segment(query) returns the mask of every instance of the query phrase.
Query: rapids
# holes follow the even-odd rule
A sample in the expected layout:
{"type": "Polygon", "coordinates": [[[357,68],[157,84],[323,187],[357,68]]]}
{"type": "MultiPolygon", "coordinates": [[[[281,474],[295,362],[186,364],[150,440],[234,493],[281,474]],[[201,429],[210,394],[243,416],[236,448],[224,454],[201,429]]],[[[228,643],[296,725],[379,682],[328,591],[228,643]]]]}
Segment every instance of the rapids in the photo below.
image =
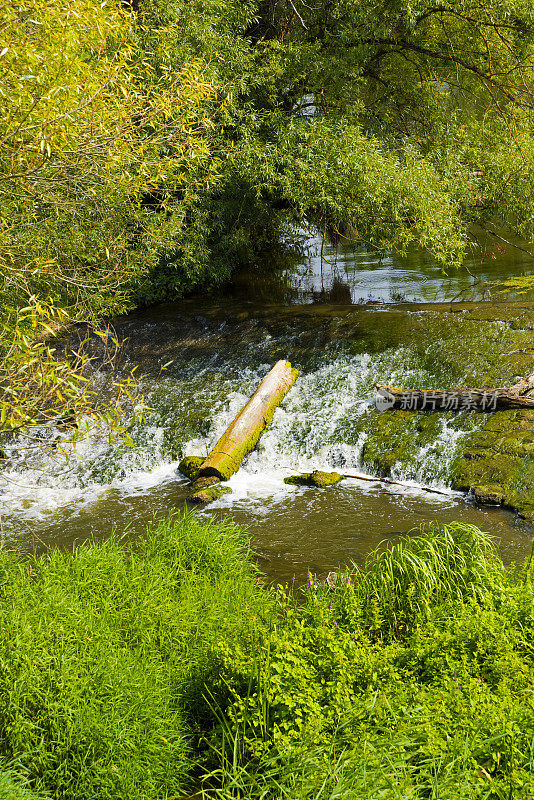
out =
{"type": "MultiPolygon", "coordinates": [[[[93,537],[99,540],[113,532],[137,536],[152,516],[185,506],[186,482],[176,469],[182,455],[205,455],[277,358],[288,358],[302,373],[253,452],[230,482],[232,492],[198,513],[217,516],[226,514],[248,527],[260,566],[273,581],[300,580],[309,569],[320,574],[352,560],[361,562],[371,547],[431,520],[464,520],[499,536],[505,560],[517,560],[528,551],[532,529],[504,509],[477,507],[470,498],[447,489],[462,442],[482,423],[482,415],[415,415],[379,413],[373,405],[375,382],[408,387],[460,384],[482,369],[487,339],[513,336],[501,321],[491,321],[476,342],[474,327],[462,340],[456,314],[440,305],[350,305],[354,293],[345,269],[345,292],[340,294],[339,261],[330,268],[330,290],[321,299],[313,287],[318,265],[311,258],[308,296],[304,296],[302,272],[292,272],[293,290],[301,292],[301,305],[276,305],[262,299],[263,286],[253,302],[242,298],[242,283],[223,302],[209,299],[184,301],[131,314],[114,322],[115,333],[124,344],[122,370],[138,366],[148,411],[146,424],[131,427],[133,445],[110,443],[104,430],[87,434],[74,444],[59,431],[34,434],[49,437],[49,449],[12,449],[12,461],[0,472],[0,512],[4,541],[22,549],[69,545],[93,537]],[[283,477],[317,468],[391,475],[410,484],[404,488],[351,480],[324,490],[287,486],[283,477]],[[445,337],[459,345],[455,358],[444,359],[439,348],[445,337]],[[445,497],[424,492],[421,483],[448,490],[445,497]],[[474,347],[479,355],[467,364],[466,356],[474,347]],[[336,285],[341,302],[331,302],[336,285]]],[[[352,264],[355,280],[362,280],[361,260],[352,264]]],[[[107,381],[111,376],[95,372],[95,380],[107,381]]],[[[390,280],[397,280],[399,269],[390,268],[390,280]]]]}

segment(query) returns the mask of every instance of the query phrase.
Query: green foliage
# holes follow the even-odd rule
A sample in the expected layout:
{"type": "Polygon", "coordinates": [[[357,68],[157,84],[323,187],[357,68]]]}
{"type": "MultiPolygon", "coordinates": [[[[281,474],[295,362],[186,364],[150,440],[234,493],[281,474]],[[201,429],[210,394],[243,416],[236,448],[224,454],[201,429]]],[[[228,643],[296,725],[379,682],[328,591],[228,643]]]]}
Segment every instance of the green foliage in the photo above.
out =
{"type": "Polygon", "coordinates": [[[428,620],[434,608],[444,603],[473,601],[484,605],[485,601],[491,601],[503,578],[503,565],[491,546],[490,540],[476,528],[458,523],[447,526],[430,527],[423,536],[404,538],[397,544],[382,551],[375,551],[368,557],[362,574],[356,574],[340,586],[337,594],[338,610],[344,623],[366,627],[368,633],[387,638],[411,633],[417,625],[428,620]]]}
{"type": "MultiPolygon", "coordinates": [[[[12,772],[4,770],[0,770],[0,800],[38,800],[38,797],[29,789],[25,783],[21,781],[12,772]]],[[[40,799],[43,800],[42,794],[40,799]]]]}
{"type": "Polygon", "coordinates": [[[87,544],[70,553],[53,552],[38,558],[3,552],[0,557],[0,759],[17,770],[0,774],[0,797],[24,800],[27,785],[44,796],[63,798],[174,798],[202,782],[207,797],[236,798],[429,798],[497,800],[530,796],[534,790],[534,705],[531,688],[534,677],[534,592],[531,563],[506,571],[487,535],[467,526],[432,526],[370,556],[364,568],[341,572],[326,583],[313,579],[295,595],[282,588],[270,592],[259,584],[242,534],[233,525],[200,521],[187,514],[160,521],[141,542],[111,539],[100,545],[87,544]]]}
{"type": "MultiPolygon", "coordinates": [[[[120,313],[140,304],[182,295],[196,285],[215,286],[282,238],[289,223],[313,222],[325,231],[385,249],[421,246],[447,267],[460,264],[469,242],[469,227],[475,222],[483,228],[496,217],[521,237],[534,234],[534,142],[532,138],[534,19],[530,0],[455,1],[413,0],[321,0],[311,5],[298,0],[138,0],[102,3],[92,0],[62,0],[29,7],[18,1],[0,8],[0,320],[5,327],[0,353],[5,354],[21,308],[43,306],[67,311],[71,320],[120,313]]],[[[50,383],[55,381],[56,367],[50,362],[50,383]]]]}
{"type": "Polygon", "coordinates": [[[528,572],[507,573],[487,537],[473,528],[457,525],[451,527],[435,526],[388,549],[371,555],[364,569],[338,574],[336,583],[318,583],[310,575],[303,602],[280,592],[279,602],[282,615],[252,663],[243,661],[242,654],[227,657],[227,670],[232,664],[237,674],[250,676],[245,692],[243,676],[235,685],[233,704],[219,712],[221,730],[212,746],[218,763],[206,780],[222,782],[221,797],[350,798],[490,798],[527,797],[533,790],[534,707],[530,689],[534,675],[533,651],[530,644],[533,621],[534,595],[528,572]]]}
{"type": "MultiPolygon", "coordinates": [[[[1,20],[5,45],[3,58],[1,195],[4,299],[13,302],[13,290],[27,297],[45,290],[55,302],[73,306],[74,313],[110,313],[122,310],[131,302],[132,287],[174,242],[185,212],[183,202],[176,217],[168,203],[176,193],[206,188],[206,171],[217,169],[214,162],[205,167],[210,155],[209,140],[213,126],[203,105],[214,97],[214,87],[203,75],[204,66],[190,59],[171,72],[164,64],[164,51],[158,64],[139,61],[143,29],[116,4],[104,5],[88,0],[40,5],[31,16],[24,6],[12,5],[4,7],[1,20]],[[165,187],[154,208],[146,194],[161,191],[165,187]]],[[[176,35],[175,27],[163,37],[162,50],[171,35],[176,35]]]]}
{"type": "Polygon", "coordinates": [[[54,798],[151,798],[175,796],[184,788],[191,770],[191,731],[199,722],[196,708],[216,663],[211,650],[214,636],[244,646],[255,633],[258,613],[268,611],[269,598],[261,598],[241,535],[233,526],[201,523],[189,515],[164,519],[147,533],[145,540],[134,544],[112,538],[101,545],[84,545],[71,554],[54,551],[44,558],[24,558],[7,552],[1,555],[0,618],[0,754],[23,769],[37,790],[45,790],[54,798]]]}
{"type": "Polygon", "coordinates": [[[137,298],[154,299],[183,292],[200,281],[223,279],[234,267],[234,251],[248,258],[284,209],[287,219],[310,219],[327,229],[350,230],[353,238],[401,250],[414,243],[431,250],[443,263],[458,262],[467,243],[467,225],[498,214],[525,236],[532,226],[531,136],[533,15],[530,3],[495,0],[481,8],[470,0],[452,3],[420,2],[320,2],[312,7],[287,0],[232,2],[168,0],[136,0],[131,6],[87,0],[66,0],[29,10],[16,2],[2,9],[1,120],[0,190],[5,288],[43,299],[43,292],[73,308],[108,313],[128,308],[137,298]]]}
{"type": "MultiPolygon", "coordinates": [[[[131,372],[125,379],[115,382],[113,399],[99,399],[86,374],[91,360],[84,352],[82,343],[77,350],[66,351],[62,354],[44,338],[49,336],[68,319],[66,312],[48,303],[38,302],[34,299],[34,303],[18,311],[0,325],[0,352],[3,358],[0,364],[0,382],[3,392],[0,401],[0,428],[7,434],[9,443],[16,450],[19,445],[26,446],[31,439],[31,428],[54,425],[72,429],[72,442],[90,429],[104,428],[109,437],[128,438],[123,418],[127,407],[139,421],[143,419],[144,404],[138,394],[138,385],[131,372]],[[12,437],[18,434],[18,441],[12,437]]],[[[101,337],[108,365],[112,365],[120,349],[119,343],[105,332],[94,329],[94,333],[101,337]]]]}

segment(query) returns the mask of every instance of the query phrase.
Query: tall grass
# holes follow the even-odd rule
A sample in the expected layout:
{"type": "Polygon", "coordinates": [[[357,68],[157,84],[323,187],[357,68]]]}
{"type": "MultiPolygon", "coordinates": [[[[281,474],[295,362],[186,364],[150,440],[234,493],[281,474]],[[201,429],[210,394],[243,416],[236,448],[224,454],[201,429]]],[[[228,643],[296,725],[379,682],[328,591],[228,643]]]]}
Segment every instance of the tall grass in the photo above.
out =
{"type": "Polygon", "coordinates": [[[31,791],[25,781],[21,781],[19,777],[15,775],[12,771],[0,769],[0,800],[38,800],[37,796],[31,791]]]}
{"type": "Polygon", "coordinates": [[[505,571],[489,538],[473,527],[433,525],[369,556],[364,568],[339,573],[334,586],[311,578],[301,595],[264,589],[258,580],[244,535],[230,524],[203,522],[188,514],[172,516],[152,526],[143,540],[133,543],[113,538],[103,544],[82,546],[73,553],[52,552],[42,558],[0,553],[0,765],[0,800],[33,800],[31,793],[59,800],[169,800],[197,790],[212,798],[246,798],[400,800],[505,800],[534,798],[534,593],[529,570],[505,571]]]}
{"type": "Polygon", "coordinates": [[[151,798],[178,796],[186,788],[192,765],[192,739],[205,685],[219,669],[213,645],[218,640],[245,645],[254,634],[257,619],[269,600],[261,595],[247,551],[244,536],[232,525],[201,523],[189,514],[162,520],[148,532],[144,541],[128,545],[113,538],[101,545],[82,545],[73,554],[54,551],[42,558],[25,558],[6,552],[0,558],[0,756],[21,765],[37,791],[46,790],[52,797],[85,800],[111,798],[151,798]]]}
{"type": "Polygon", "coordinates": [[[349,620],[355,612],[359,615],[359,624],[385,635],[397,635],[411,631],[414,625],[429,617],[436,607],[444,603],[472,601],[478,603],[490,602],[503,582],[504,568],[490,537],[475,527],[460,522],[446,525],[431,524],[403,537],[395,545],[377,549],[367,557],[363,570],[354,569],[352,574],[341,575],[337,585],[338,599],[346,598],[345,610],[349,620]]]}

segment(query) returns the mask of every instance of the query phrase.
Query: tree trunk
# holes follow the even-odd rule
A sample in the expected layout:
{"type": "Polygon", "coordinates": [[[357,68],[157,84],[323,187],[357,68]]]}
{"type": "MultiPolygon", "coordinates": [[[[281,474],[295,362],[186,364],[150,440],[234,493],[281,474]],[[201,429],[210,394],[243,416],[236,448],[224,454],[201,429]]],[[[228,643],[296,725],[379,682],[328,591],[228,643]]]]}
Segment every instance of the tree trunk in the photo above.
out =
{"type": "Polygon", "coordinates": [[[376,388],[380,396],[375,403],[380,411],[395,408],[413,411],[417,410],[434,411],[467,411],[490,412],[498,410],[517,408],[534,408],[534,397],[529,395],[534,389],[534,371],[511,387],[481,388],[461,388],[446,390],[408,390],[376,384],[376,388]]]}
{"type": "Polygon", "coordinates": [[[246,455],[254,449],[261,434],[273,417],[275,411],[293,385],[300,371],[291,367],[289,362],[280,359],[261,382],[254,394],[242,409],[217,443],[199,470],[199,476],[214,476],[227,481],[239,468],[246,455]]]}

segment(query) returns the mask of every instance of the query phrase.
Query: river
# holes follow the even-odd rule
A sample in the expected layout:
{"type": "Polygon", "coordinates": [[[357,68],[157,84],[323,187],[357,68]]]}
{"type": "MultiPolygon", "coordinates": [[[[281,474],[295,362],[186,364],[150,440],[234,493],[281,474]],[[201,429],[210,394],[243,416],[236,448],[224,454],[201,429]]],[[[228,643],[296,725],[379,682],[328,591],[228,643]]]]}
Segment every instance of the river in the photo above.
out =
{"type": "MultiPolygon", "coordinates": [[[[382,416],[373,406],[374,383],[445,388],[486,376],[496,342],[514,348],[516,335],[498,318],[490,320],[483,329],[471,322],[459,323],[460,315],[487,296],[486,281],[534,272],[531,258],[501,253],[468,262],[469,270],[444,279],[440,268],[420,255],[398,259],[379,256],[362,248],[321,246],[320,239],[309,237],[306,254],[294,267],[275,274],[260,270],[238,275],[222,294],[161,305],[114,320],[115,335],[124,343],[121,365],[123,372],[137,366],[149,410],[145,424],[132,427],[133,447],[109,442],[104,432],[82,438],[75,446],[57,434],[61,447],[51,447],[45,455],[21,451],[1,474],[0,511],[6,543],[22,549],[69,546],[90,538],[103,539],[113,531],[135,537],[154,516],[185,507],[187,484],[176,468],[182,455],[205,455],[273,363],[286,357],[302,372],[257,448],[230,482],[232,493],[197,513],[204,517],[228,516],[248,528],[259,565],[270,581],[302,580],[308,570],[320,575],[352,561],[361,564],[369,550],[425,523],[459,521],[474,524],[498,537],[505,561],[521,559],[529,550],[533,527],[502,508],[478,507],[471,498],[449,489],[454,464],[465,438],[484,423],[480,414],[382,416]],[[284,476],[316,468],[392,475],[410,484],[405,488],[353,480],[322,490],[285,485],[284,476]],[[420,485],[440,487],[446,495],[431,494],[420,485]]],[[[504,308],[517,297],[499,296],[504,308]]],[[[103,373],[95,373],[94,382],[110,379],[103,373]]]]}

